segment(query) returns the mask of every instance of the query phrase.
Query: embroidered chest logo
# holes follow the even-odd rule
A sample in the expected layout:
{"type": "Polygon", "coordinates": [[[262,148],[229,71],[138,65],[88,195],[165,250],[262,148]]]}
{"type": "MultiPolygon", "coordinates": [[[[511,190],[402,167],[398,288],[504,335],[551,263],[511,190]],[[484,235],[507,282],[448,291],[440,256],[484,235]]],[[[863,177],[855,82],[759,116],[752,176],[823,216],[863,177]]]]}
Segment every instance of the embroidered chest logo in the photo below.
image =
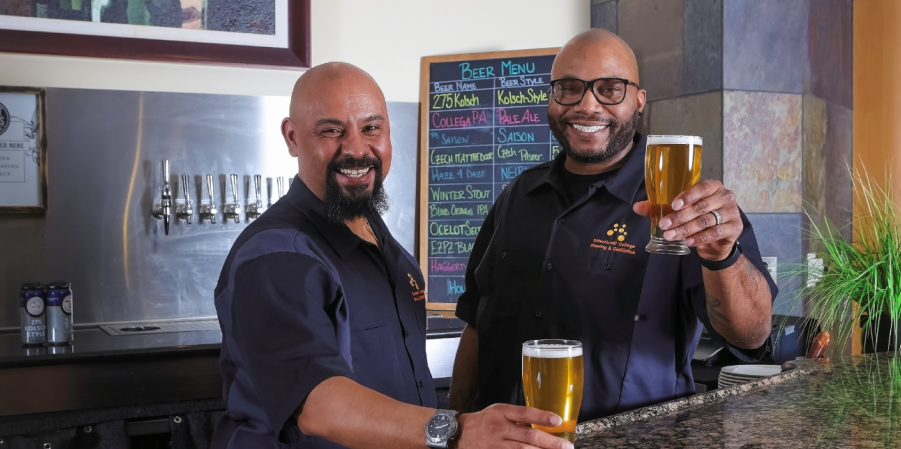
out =
{"type": "Polygon", "coordinates": [[[623,224],[615,223],[612,228],[606,232],[606,237],[597,238],[593,238],[590,248],[606,251],[611,251],[634,255],[635,246],[627,242],[628,234],[626,230],[627,224],[623,224]]]}
{"type": "Polygon", "coordinates": [[[414,301],[419,301],[425,299],[425,290],[420,288],[418,283],[412,274],[408,273],[409,282],[412,289],[412,293],[414,301]]]}

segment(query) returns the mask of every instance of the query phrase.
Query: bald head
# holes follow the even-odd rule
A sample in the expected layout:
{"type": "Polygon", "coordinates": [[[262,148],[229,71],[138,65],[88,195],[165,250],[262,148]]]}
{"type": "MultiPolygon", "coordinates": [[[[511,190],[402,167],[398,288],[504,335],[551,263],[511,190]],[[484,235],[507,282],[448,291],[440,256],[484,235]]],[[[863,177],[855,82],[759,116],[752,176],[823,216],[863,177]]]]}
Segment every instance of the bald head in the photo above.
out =
{"type": "Polygon", "coordinates": [[[302,110],[301,106],[327,98],[330,94],[338,93],[341,97],[350,96],[358,98],[364,95],[373,97],[384,103],[385,101],[383,93],[372,77],[368,73],[353,65],[343,62],[328,62],[312,68],[300,76],[296,82],[293,89],[289,111],[291,119],[298,118],[302,110]],[[348,87],[352,90],[336,92],[348,87]]]}
{"type": "Polygon", "coordinates": [[[608,70],[607,74],[596,77],[604,76],[624,78],[640,85],[637,61],[634,53],[630,46],[619,36],[607,30],[597,28],[593,28],[576,36],[564,45],[556,57],[552,71],[552,78],[566,77],[567,73],[557,73],[570,68],[575,64],[593,64],[601,70],[608,70]]]}
{"type": "Polygon", "coordinates": [[[350,64],[339,62],[331,62],[310,69],[297,80],[292,94],[289,116],[282,121],[282,132],[291,155],[298,158],[298,174],[303,183],[318,197],[326,203],[330,219],[339,222],[380,213],[385,209],[386,197],[380,185],[391,166],[390,129],[386,102],[381,89],[366,72],[350,64]]]}
{"type": "Polygon", "coordinates": [[[551,75],[555,87],[551,89],[555,99],[548,104],[548,119],[550,127],[566,155],[566,168],[573,173],[592,174],[617,169],[632,146],[639,117],[646,101],[646,92],[638,87],[639,79],[637,62],[633,51],[619,36],[602,29],[592,29],[576,36],[564,45],[554,60],[551,75]],[[561,105],[555,92],[568,97],[561,105]],[[589,93],[588,82],[593,82],[589,93]]]}

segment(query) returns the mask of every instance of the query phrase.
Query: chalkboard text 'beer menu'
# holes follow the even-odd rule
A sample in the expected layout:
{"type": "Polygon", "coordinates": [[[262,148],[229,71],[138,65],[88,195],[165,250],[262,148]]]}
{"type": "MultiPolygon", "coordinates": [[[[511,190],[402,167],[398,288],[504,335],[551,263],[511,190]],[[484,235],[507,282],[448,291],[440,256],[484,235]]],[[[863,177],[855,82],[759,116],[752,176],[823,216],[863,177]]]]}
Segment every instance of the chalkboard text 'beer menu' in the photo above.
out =
{"type": "Polygon", "coordinates": [[[528,168],[551,160],[559,151],[559,145],[551,133],[547,123],[547,110],[551,67],[557,49],[532,50],[423,58],[421,96],[421,131],[419,225],[419,261],[428,281],[428,308],[433,309],[454,309],[458,298],[465,290],[464,276],[472,248],[485,218],[497,197],[514,178],[528,168]]]}

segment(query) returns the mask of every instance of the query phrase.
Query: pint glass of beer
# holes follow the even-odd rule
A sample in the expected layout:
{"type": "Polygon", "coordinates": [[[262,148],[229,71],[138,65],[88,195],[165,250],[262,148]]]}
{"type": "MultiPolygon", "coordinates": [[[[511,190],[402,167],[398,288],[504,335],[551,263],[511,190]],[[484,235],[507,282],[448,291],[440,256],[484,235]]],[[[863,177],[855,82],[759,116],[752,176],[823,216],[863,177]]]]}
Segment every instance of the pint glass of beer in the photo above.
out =
{"type": "Polygon", "coordinates": [[[533,340],[523,343],[522,379],[525,400],[527,406],[555,413],[564,420],[559,427],[547,427],[534,424],[531,426],[574,443],[576,425],[581,405],[583,390],[583,356],[581,343],[573,340],[533,340]]]}
{"type": "Polygon", "coordinates": [[[658,225],[662,218],[673,212],[672,203],[678,195],[696,184],[700,180],[703,141],[701,137],[693,136],[663,135],[651,135],[647,138],[646,161],[646,175],[645,182],[650,206],[651,234],[650,242],[645,249],[650,253],[681,255],[689,254],[689,249],[682,240],[667,241],[663,236],[664,232],[658,225]]]}

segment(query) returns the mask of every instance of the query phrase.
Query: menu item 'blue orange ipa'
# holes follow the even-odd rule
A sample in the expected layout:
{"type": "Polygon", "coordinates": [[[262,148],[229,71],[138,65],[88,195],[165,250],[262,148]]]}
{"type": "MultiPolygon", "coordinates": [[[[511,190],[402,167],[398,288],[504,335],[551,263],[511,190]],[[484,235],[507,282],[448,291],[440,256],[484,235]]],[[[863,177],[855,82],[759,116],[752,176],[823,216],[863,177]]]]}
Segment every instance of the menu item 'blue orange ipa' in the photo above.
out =
{"type": "Polygon", "coordinates": [[[527,406],[555,413],[563,419],[562,425],[555,427],[547,427],[534,424],[531,426],[574,443],[575,429],[580,410],[583,392],[583,383],[584,371],[582,347],[581,342],[570,340],[535,340],[524,342],[523,347],[522,376],[525,401],[527,406]]]}
{"type": "Polygon", "coordinates": [[[664,230],[659,227],[660,220],[673,212],[672,203],[678,195],[695,185],[700,180],[703,142],[702,138],[695,136],[653,135],[647,137],[646,162],[646,174],[645,181],[650,208],[651,230],[651,239],[645,250],[651,253],[681,255],[689,254],[689,249],[682,240],[667,240],[663,238],[664,230]]]}

